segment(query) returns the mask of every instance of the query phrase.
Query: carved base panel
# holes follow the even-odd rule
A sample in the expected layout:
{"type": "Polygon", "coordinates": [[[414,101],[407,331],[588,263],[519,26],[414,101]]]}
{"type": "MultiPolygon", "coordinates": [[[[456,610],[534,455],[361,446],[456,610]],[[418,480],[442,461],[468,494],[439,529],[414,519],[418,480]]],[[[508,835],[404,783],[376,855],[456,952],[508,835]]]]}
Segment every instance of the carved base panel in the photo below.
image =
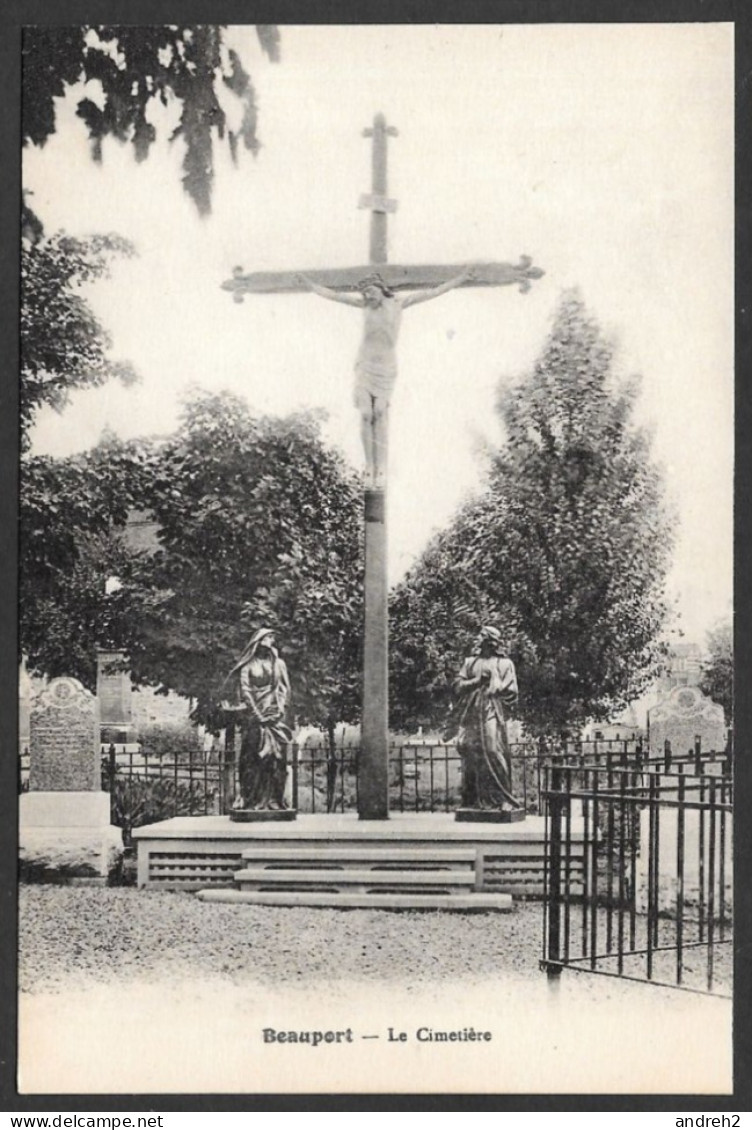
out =
{"type": "Polygon", "coordinates": [[[459,808],[455,813],[455,820],[459,822],[511,823],[525,821],[525,810],[487,809],[459,808]]]}
{"type": "Polygon", "coordinates": [[[297,810],[293,809],[234,809],[229,812],[230,821],[238,823],[247,823],[261,821],[292,821],[296,819],[297,814],[297,810]]]}
{"type": "MultiPolygon", "coordinates": [[[[201,890],[210,887],[234,888],[236,871],[251,865],[300,863],[318,868],[329,861],[337,864],[336,872],[325,871],[322,878],[343,876],[340,867],[361,867],[365,857],[383,868],[385,856],[400,869],[441,870],[446,876],[448,863],[458,864],[459,854],[469,869],[475,857],[475,900],[478,890],[524,898],[541,898],[544,886],[545,858],[545,832],[543,816],[529,815],[524,822],[492,823],[483,812],[483,821],[457,823],[452,812],[407,814],[392,813],[389,820],[361,820],[356,813],[334,814],[298,812],[296,820],[232,823],[229,816],[179,817],[134,829],[133,837],[138,849],[138,885],[143,888],[170,890],[201,890]]],[[[573,812],[571,824],[572,876],[581,876],[584,856],[584,826],[580,812],[573,812]]],[[[263,898],[277,898],[272,891],[263,898]]]]}

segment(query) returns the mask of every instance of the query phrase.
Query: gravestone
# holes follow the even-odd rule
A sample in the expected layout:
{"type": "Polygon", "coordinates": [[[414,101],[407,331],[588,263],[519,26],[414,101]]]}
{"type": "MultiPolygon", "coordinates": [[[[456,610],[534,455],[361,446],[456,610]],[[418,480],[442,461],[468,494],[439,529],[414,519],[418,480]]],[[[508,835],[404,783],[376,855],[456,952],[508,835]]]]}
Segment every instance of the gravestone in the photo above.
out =
{"type": "Polygon", "coordinates": [[[662,756],[665,740],[670,740],[673,754],[677,757],[695,749],[695,740],[699,737],[703,752],[724,751],[726,743],[726,728],[723,708],[709,698],[696,686],[676,686],[649,711],[649,739],[652,756],[662,756]]]}
{"type": "Polygon", "coordinates": [[[22,661],[19,674],[19,752],[28,751],[30,736],[30,712],[31,682],[25,665],[22,661]]]}
{"type": "Polygon", "coordinates": [[[123,846],[120,830],[110,825],[110,796],[101,789],[101,765],[97,700],[76,679],[62,677],[51,680],[36,696],[31,704],[29,792],[19,798],[20,853],[23,873],[104,879],[115,865],[123,846]]]}
{"type": "MultiPolygon", "coordinates": [[[[725,750],[727,735],[723,708],[708,697],[695,685],[680,684],[674,686],[648,713],[651,756],[662,756],[665,740],[670,741],[673,757],[680,757],[694,751],[697,738],[702,752],[725,750]]],[[[684,900],[687,906],[694,907],[701,900],[708,881],[709,852],[708,848],[709,816],[689,807],[684,814],[683,849],[684,900]]],[[[658,912],[672,914],[678,897],[677,865],[678,815],[676,807],[667,804],[661,808],[658,829],[658,853],[659,865],[655,895],[658,912]]],[[[648,898],[649,840],[649,812],[647,808],[640,813],[640,849],[637,861],[636,894],[638,911],[646,911],[648,898]]],[[[726,908],[730,909],[732,902],[732,867],[730,830],[721,851],[720,840],[715,845],[716,876],[720,875],[721,859],[723,855],[724,887],[723,896],[726,908]]],[[[672,802],[676,801],[677,793],[664,790],[661,795],[672,802]]],[[[691,788],[692,776],[687,775],[687,788],[691,788]]],[[[694,799],[694,793],[688,792],[688,800],[694,799]]],[[[720,905],[720,892],[716,891],[716,898],[720,905]]],[[[721,822],[717,814],[716,825],[721,822]]]]}
{"type": "MultiPolygon", "coordinates": [[[[695,915],[701,903],[707,908],[710,902],[711,878],[710,874],[711,828],[713,841],[713,875],[712,888],[715,916],[729,917],[733,909],[733,841],[731,816],[716,807],[712,822],[709,811],[701,812],[690,805],[698,800],[698,793],[692,791],[693,776],[687,773],[685,797],[690,804],[683,812],[681,885],[685,915],[695,915]]],[[[653,877],[655,907],[658,914],[672,916],[676,914],[680,891],[678,854],[679,816],[676,804],[678,792],[664,788],[659,795],[669,803],[660,806],[655,842],[658,852],[653,877]]],[[[651,856],[650,811],[646,805],[640,813],[640,841],[636,861],[636,908],[641,913],[648,912],[651,856]]],[[[730,800],[720,774],[713,774],[715,781],[715,797],[718,806],[730,800]]],[[[708,802],[710,790],[706,776],[704,796],[708,802]]]]}
{"type": "Polygon", "coordinates": [[[30,720],[30,751],[32,755],[30,770],[30,792],[72,792],[100,790],[99,744],[95,699],[77,680],[70,678],[55,678],[42,690],[34,704],[30,720]]]}
{"type": "Polygon", "coordinates": [[[133,694],[129,669],[123,665],[125,653],[120,650],[112,650],[98,649],[97,654],[97,699],[99,711],[100,731],[104,740],[110,740],[111,731],[117,731],[117,742],[135,742],[135,730],[133,726],[132,698],[133,694]]]}
{"type": "Polygon", "coordinates": [[[28,787],[29,763],[30,718],[31,682],[24,662],[22,661],[19,672],[18,742],[18,792],[20,793],[28,787]]]}

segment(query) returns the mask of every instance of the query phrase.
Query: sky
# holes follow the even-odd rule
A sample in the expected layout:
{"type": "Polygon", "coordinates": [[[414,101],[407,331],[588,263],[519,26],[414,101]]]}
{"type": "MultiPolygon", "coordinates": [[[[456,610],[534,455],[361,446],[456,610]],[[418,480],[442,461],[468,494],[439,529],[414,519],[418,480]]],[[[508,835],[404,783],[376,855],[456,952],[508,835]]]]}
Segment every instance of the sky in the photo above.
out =
{"type": "Polygon", "coordinates": [[[90,161],[85,131],[70,99],[57,104],[57,131],[44,148],[24,154],[24,185],[47,229],[79,234],[113,231],[134,241],[139,257],[117,264],[111,279],[91,287],[88,298],[113,336],[113,356],[132,361],[142,377],[139,386],[80,391],[62,415],[43,411],[33,434],[35,452],[61,455],[91,447],[106,426],[124,437],[174,431],[182,398],[194,387],[240,393],[259,412],[283,413],[308,405],[327,409],[326,436],[358,466],[361,460],[357,415],[351,401],[352,372],[361,332],[360,312],[310,295],[249,296],[239,305],[220,286],[237,265],[248,271],[366,265],[369,216],[357,203],[370,189],[370,144],[361,133],[381,111],[400,134],[389,142],[389,193],[399,204],[389,221],[389,260],[398,264],[516,261],[525,253],[546,272],[526,295],[511,287],[455,292],[406,312],[399,343],[399,376],[390,410],[389,577],[395,583],[481,479],[480,440],[503,441],[493,410],[496,389],[524,374],[541,350],[563,289],[578,286],[589,310],[618,339],[617,374],[643,376],[636,420],[652,430],[654,458],[664,466],[668,500],[678,509],[680,529],[668,586],[686,638],[703,644],[706,630],[731,611],[733,467],[733,28],[728,24],[679,24],[282,27],[282,62],[265,60],[249,27],[229,33],[253,77],[259,104],[260,154],[242,154],[236,168],[223,150],[217,162],[212,215],[202,220],[180,186],[180,144],[157,143],[145,164],[137,165],[129,148],[107,141],[101,167],[90,161]]]}

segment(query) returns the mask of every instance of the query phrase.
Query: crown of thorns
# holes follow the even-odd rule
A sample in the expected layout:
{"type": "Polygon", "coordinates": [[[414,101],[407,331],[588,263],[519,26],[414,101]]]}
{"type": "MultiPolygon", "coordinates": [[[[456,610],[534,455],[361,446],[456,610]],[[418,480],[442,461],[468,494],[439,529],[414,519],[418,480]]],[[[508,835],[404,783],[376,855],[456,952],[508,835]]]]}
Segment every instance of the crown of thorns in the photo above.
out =
{"type": "Polygon", "coordinates": [[[394,293],[387,285],[379,274],[375,273],[362,279],[358,284],[358,289],[363,290],[371,286],[377,286],[385,294],[390,296],[394,293]]]}

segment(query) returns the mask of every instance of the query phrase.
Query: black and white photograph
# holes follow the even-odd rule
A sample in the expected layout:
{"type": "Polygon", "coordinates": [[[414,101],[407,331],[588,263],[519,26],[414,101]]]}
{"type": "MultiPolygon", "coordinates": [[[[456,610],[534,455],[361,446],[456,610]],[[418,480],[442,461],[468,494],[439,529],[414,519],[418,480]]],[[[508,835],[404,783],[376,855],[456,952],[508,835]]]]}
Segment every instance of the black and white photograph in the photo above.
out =
{"type": "Polygon", "coordinates": [[[734,836],[734,24],[726,22],[334,23],[79,23],[60,14],[20,29],[21,168],[18,615],[18,1090],[21,1095],[729,1095],[733,1092],[734,836]]]}

